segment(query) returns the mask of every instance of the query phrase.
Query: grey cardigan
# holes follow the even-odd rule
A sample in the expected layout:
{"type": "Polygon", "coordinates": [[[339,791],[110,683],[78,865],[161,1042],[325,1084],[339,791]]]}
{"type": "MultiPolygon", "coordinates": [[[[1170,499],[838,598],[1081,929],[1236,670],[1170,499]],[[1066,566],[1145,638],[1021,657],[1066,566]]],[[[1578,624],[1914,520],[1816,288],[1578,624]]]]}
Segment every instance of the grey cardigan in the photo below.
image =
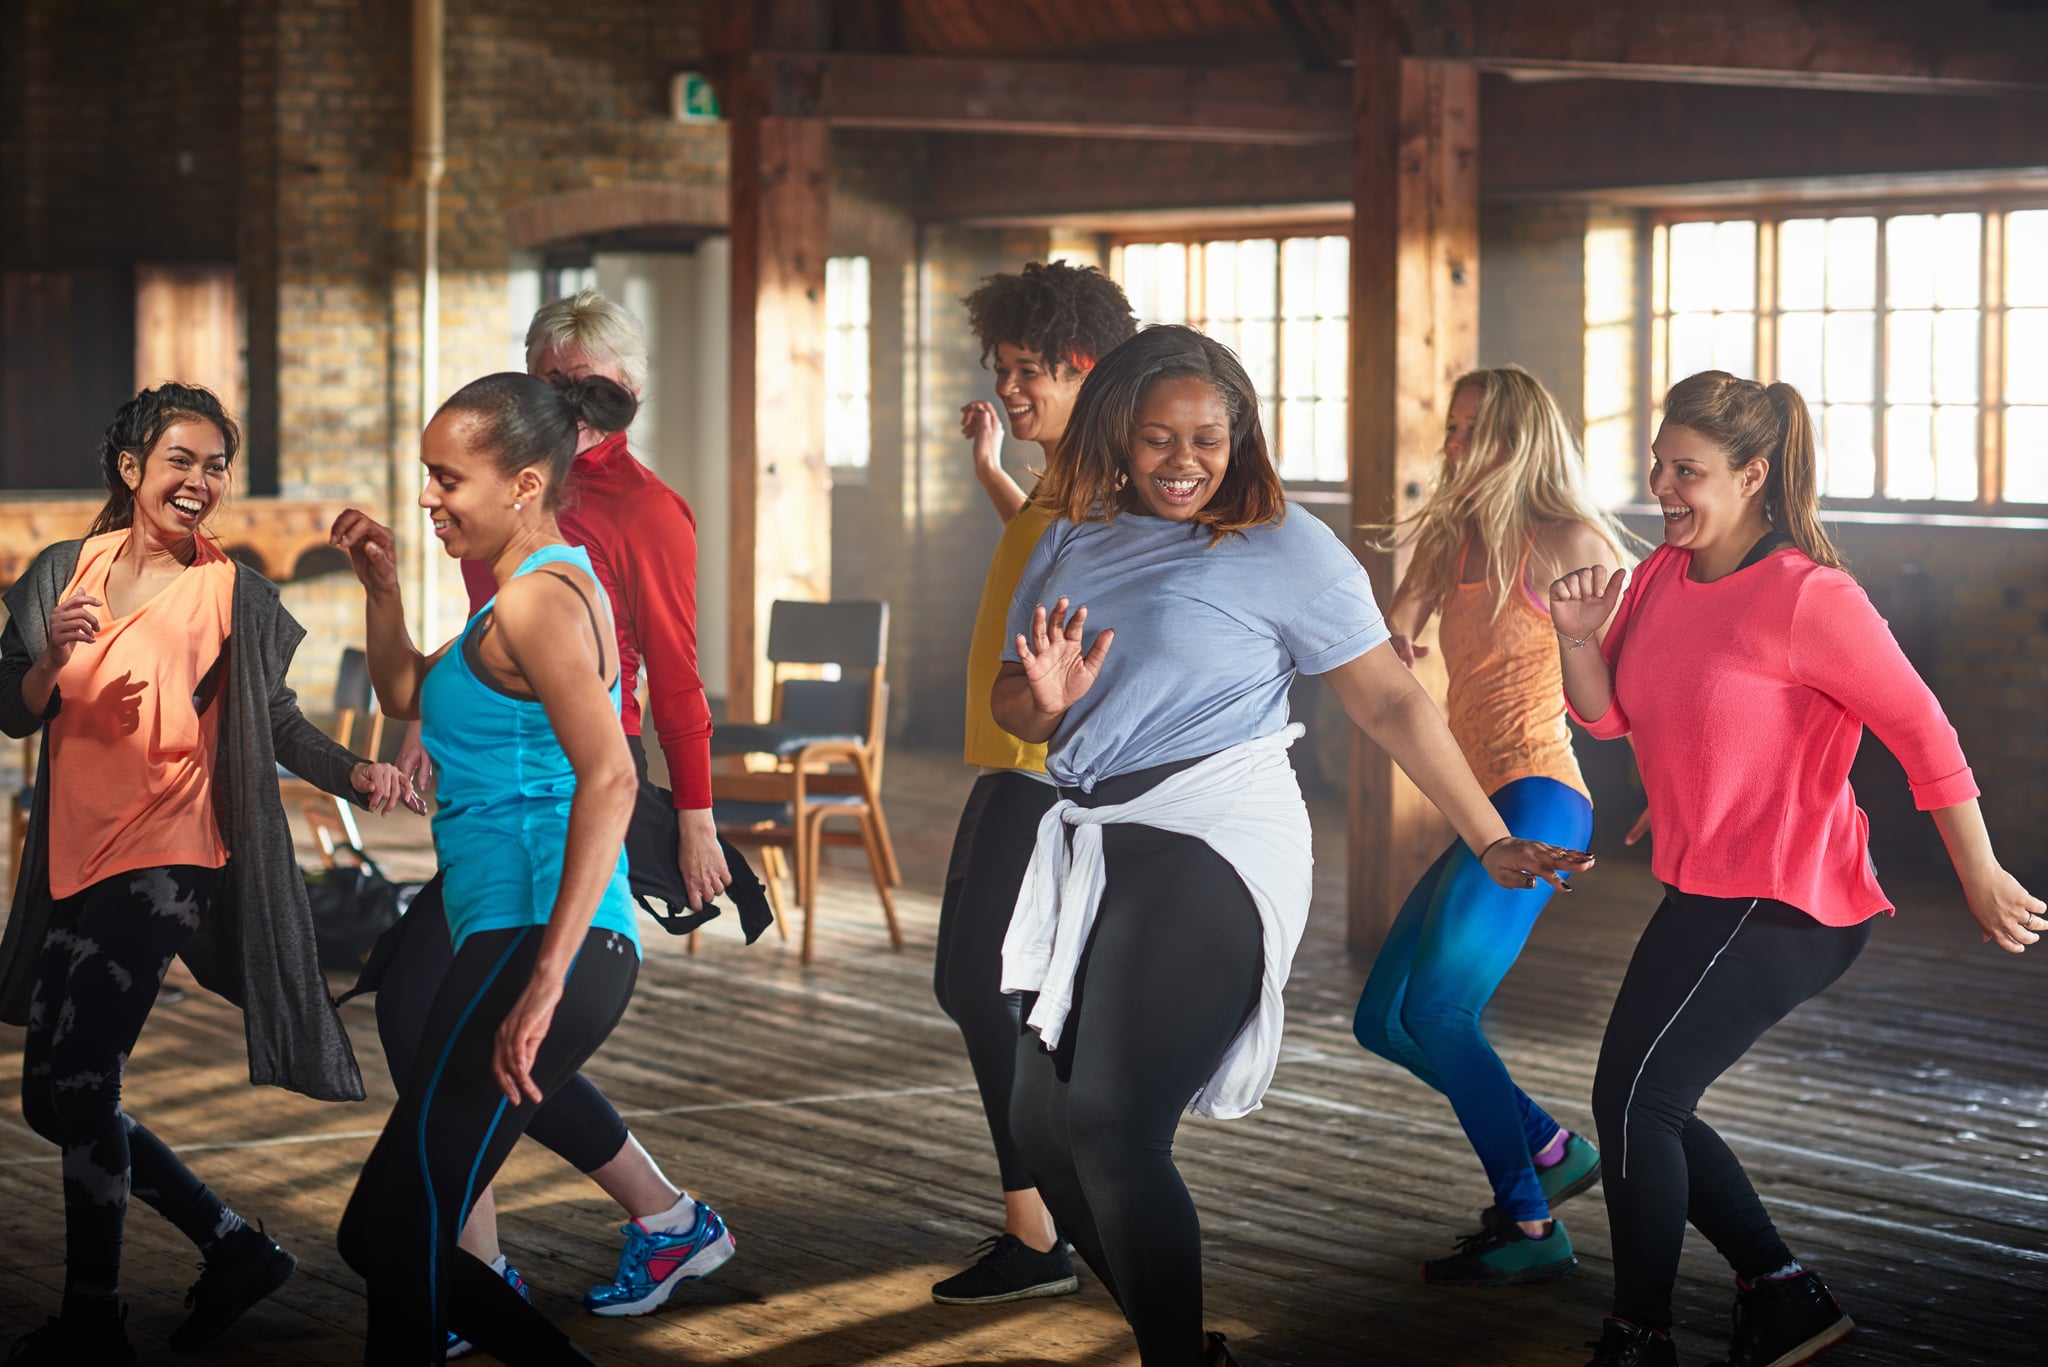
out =
{"type": "MultiPolygon", "coordinates": [[[[211,705],[222,707],[214,786],[217,817],[230,857],[219,896],[180,953],[200,984],[244,1008],[251,1083],[282,1086],[321,1100],[360,1100],[365,1095],[360,1073],[317,960],[310,907],[278,788],[278,762],[323,790],[360,802],[349,781],[357,757],[305,720],[284,677],[305,631],[282,606],[277,588],[253,569],[238,565],[224,680],[211,705]]],[[[55,693],[42,716],[27,708],[21,679],[44,649],[46,625],[76,567],[82,543],[74,540],[47,547],[4,597],[10,618],[0,638],[0,730],[17,738],[30,735],[61,710],[63,698],[55,693]]],[[[0,943],[0,1020],[25,1025],[51,915],[46,829],[51,784],[63,779],[50,771],[47,733],[8,924],[0,943]]]]}

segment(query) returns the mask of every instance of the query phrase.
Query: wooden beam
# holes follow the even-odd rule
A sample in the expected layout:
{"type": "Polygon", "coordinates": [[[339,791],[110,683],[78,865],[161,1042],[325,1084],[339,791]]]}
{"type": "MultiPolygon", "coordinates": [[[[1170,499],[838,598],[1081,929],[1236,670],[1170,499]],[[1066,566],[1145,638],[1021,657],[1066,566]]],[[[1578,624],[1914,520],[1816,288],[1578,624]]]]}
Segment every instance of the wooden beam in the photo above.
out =
{"type": "MultiPolygon", "coordinates": [[[[1418,507],[1434,452],[1441,444],[1441,417],[1451,383],[1476,364],[1478,323],[1478,73],[1470,65],[1402,58],[1390,11],[1370,0],[1357,5],[1355,200],[1351,254],[1352,404],[1352,526],[1382,525],[1418,507]]],[[[1450,839],[1448,824],[1379,747],[1354,731],[1350,759],[1347,896],[1349,943],[1361,952],[1377,949],[1407,890],[1450,839]]],[[[1374,550],[1357,534],[1353,545],[1370,571],[1381,603],[1389,603],[1408,557],[1374,550]]],[[[1441,706],[1444,684],[1438,651],[1416,671],[1441,706]]]]}
{"type": "Polygon", "coordinates": [[[1483,70],[1549,76],[1560,74],[1665,81],[1955,93],[2048,89],[2048,12],[1981,5],[1937,4],[1920,0],[1722,0],[1710,5],[1691,0],[1548,0],[1542,4],[1506,4],[1481,0],[1396,0],[1411,56],[1472,61],[1483,70]]]}
{"type": "Polygon", "coordinates": [[[1347,76],[1276,68],[1205,68],[842,53],[761,52],[751,62],[766,117],[818,118],[836,127],[984,132],[1290,145],[1345,142],[1350,136],[1347,76]]]}
{"type": "Polygon", "coordinates": [[[731,216],[731,437],[728,716],[739,722],[766,716],[768,679],[763,655],[769,606],[777,597],[825,601],[830,595],[830,479],[825,460],[824,301],[829,205],[829,129],[819,120],[767,117],[743,81],[729,115],[731,216]]]}

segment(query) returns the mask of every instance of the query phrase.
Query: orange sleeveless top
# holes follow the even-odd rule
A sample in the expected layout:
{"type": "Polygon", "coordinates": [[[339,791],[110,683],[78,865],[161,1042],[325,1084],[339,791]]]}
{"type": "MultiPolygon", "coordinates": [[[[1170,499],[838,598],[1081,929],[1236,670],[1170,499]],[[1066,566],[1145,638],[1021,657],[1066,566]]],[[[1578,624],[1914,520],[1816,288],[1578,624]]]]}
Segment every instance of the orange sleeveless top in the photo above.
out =
{"type": "MultiPolygon", "coordinates": [[[[1495,618],[1492,581],[1453,583],[1441,608],[1439,640],[1448,672],[1447,722],[1479,784],[1488,796],[1521,777],[1547,777],[1590,797],[1574,755],[1566,715],[1558,650],[1550,615],[1527,591],[1526,572],[1529,547],[1514,568],[1514,585],[1506,605],[1495,618]]],[[[1462,571],[1465,553],[1461,547],[1457,563],[1462,571]]]]}
{"type": "MultiPolygon", "coordinates": [[[[236,572],[233,562],[202,535],[194,563],[129,615],[115,619],[105,606],[93,609],[101,625],[95,641],[78,645],[57,678],[63,706],[50,725],[49,881],[52,898],[68,897],[114,874],[173,863],[218,869],[229,857],[213,808],[218,705],[199,715],[193,693],[218,659],[230,632],[236,572]]],[[[108,573],[129,532],[123,530],[87,539],[64,599],[82,591],[105,602],[108,573]]]]}

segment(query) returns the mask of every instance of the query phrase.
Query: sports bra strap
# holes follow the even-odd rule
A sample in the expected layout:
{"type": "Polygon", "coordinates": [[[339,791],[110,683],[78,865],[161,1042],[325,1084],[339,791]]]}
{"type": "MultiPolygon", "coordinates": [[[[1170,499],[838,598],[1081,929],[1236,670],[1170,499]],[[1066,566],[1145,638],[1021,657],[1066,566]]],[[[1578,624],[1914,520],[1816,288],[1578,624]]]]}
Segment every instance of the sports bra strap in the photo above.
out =
{"type": "MultiPolygon", "coordinates": [[[[486,610],[475,628],[464,634],[461,645],[465,662],[480,681],[494,692],[523,701],[536,701],[530,694],[517,692],[506,686],[484,660],[481,653],[481,641],[495,623],[495,610],[486,610]]],[[[604,680],[603,633],[590,598],[572,577],[564,573],[542,567],[533,571],[557,579],[574,591],[585,608],[599,652],[599,679],[604,680]]]]}

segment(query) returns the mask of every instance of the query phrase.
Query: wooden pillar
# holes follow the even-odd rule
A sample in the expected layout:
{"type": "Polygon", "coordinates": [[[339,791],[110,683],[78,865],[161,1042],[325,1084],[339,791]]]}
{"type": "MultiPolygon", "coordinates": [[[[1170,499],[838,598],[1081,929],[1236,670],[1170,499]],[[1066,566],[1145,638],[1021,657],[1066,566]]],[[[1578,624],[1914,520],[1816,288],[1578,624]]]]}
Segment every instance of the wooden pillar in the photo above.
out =
{"type": "MultiPolygon", "coordinates": [[[[1476,365],[1478,320],[1478,79],[1471,64],[1402,57],[1399,30],[1386,0],[1360,0],[1356,7],[1354,218],[1351,260],[1352,379],[1351,432],[1352,524],[1359,527],[1386,523],[1418,507],[1437,451],[1451,383],[1476,365]]],[[[1349,943],[1357,951],[1376,951],[1409,888],[1452,836],[1447,823],[1379,748],[1356,732],[1351,742],[1347,865],[1349,943]]],[[[1354,535],[1382,606],[1388,605],[1408,557],[1373,550],[1370,533],[1354,535]]],[[[1427,658],[1417,673],[1441,705],[1444,694],[1440,652],[1427,658]]]]}
{"type": "Polygon", "coordinates": [[[763,118],[752,77],[741,75],[729,83],[731,216],[731,547],[728,714],[735,722],[765,717],[768,701],[765,650],[769,605],[778,598],[825,601],[830,595],[830,480],[825,458],[824,295],[828,248],[829,130],[821,119],[763,118]]]}

